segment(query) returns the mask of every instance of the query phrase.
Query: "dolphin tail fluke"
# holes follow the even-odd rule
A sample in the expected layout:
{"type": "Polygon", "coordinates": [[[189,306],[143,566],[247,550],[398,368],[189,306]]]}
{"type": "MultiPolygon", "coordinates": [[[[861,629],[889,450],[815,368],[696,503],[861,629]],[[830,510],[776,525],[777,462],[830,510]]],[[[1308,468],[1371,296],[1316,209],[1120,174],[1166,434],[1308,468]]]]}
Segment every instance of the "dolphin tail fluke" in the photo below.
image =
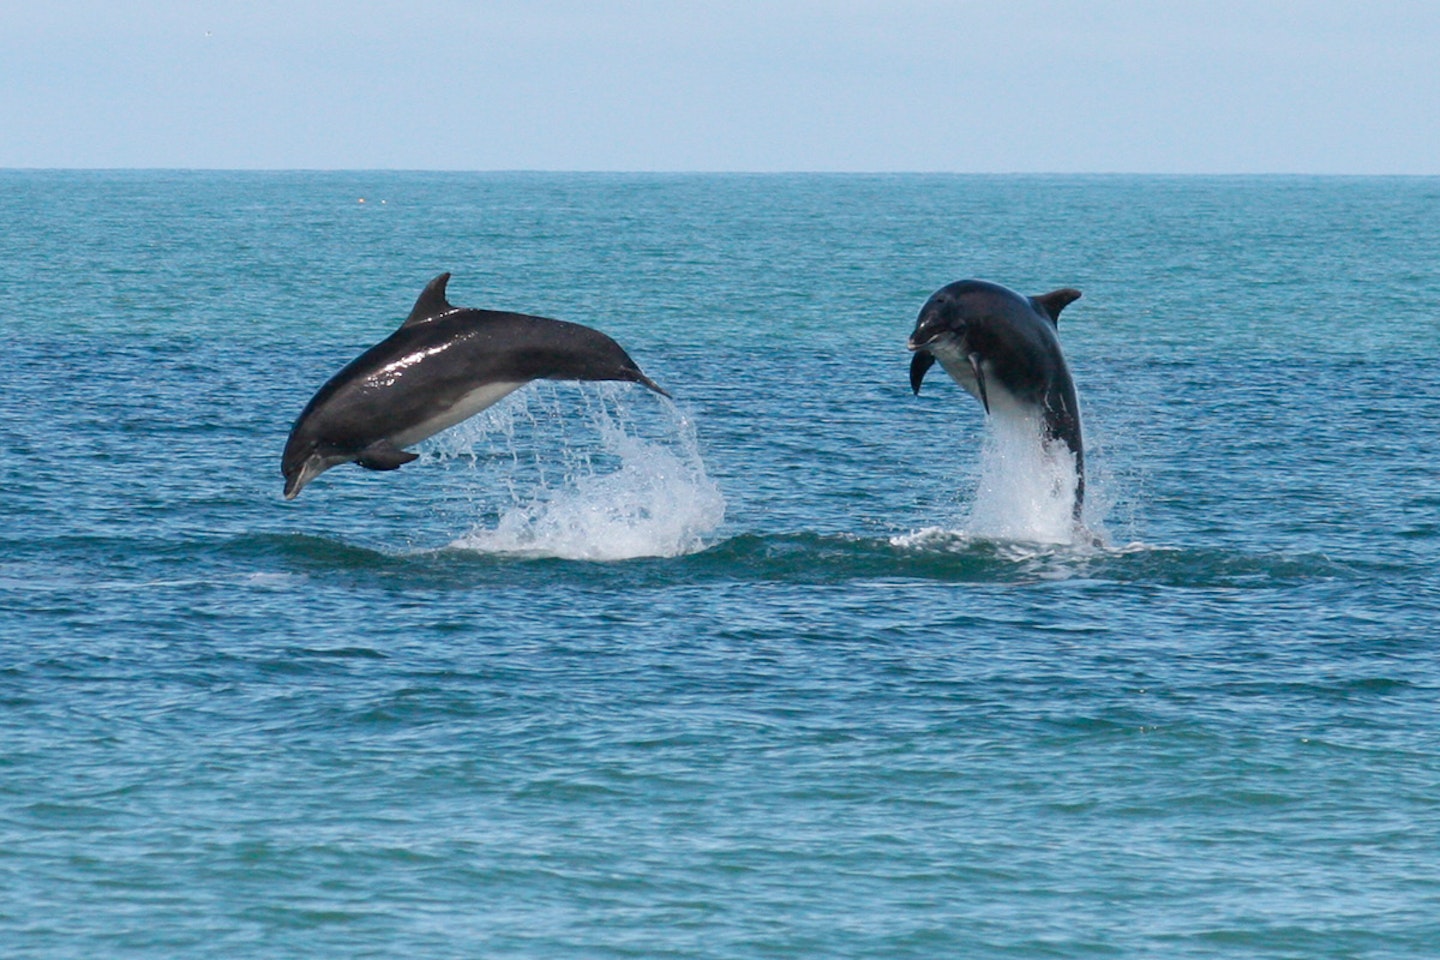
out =
{"type": "Polygon", "coordinates": [[[668,399],[673,399],[672,395],[643,373],[637,370],[635,372],[635,382],[640,384],[668,399]]]}

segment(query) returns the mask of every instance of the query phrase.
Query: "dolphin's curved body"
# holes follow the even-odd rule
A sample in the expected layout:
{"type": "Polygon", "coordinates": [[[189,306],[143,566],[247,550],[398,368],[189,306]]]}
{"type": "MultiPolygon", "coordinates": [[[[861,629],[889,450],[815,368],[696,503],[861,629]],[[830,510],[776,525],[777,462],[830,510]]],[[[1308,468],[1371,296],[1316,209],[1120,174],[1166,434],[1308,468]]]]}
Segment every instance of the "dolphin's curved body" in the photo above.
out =
{"type": "Polygon", "coordinates": [[[1063,442],[1073,455],[1076,476],[1073,518],[1079,523],[1084,500],[1084,457],[1079,406],[1075,387],[1060,347],[1057,320],[1063,308],[1081,296],[1080,291],[1066,287],[1041,296],[1027,297],[997,284],[973,279],[954,282],[934,293],[922,307],[908,345],[914,353],[910,368],[911,389],[918,395],[925,374],[936,361],[958,383],[981,402],[988,415],[994,407],[1038,416],[1045,440],[1063,442]]]}
{"type": "Polygon", "coordinates": [[[295,421],[282,457],[285,499],[293,499],[316,476],[334,466],[353,461],[371,470],[392,470],[418,458],[404,449],[476,414],[534,379],[631,381],[667,396],[664,390],[647,377],[616,342],[599,331],[574,323],[520,314],[453,307],[444,294],[450,274],[443,273],[427,284],[405,322],[388,338],[364,352],[322,386],[295,421]]]}

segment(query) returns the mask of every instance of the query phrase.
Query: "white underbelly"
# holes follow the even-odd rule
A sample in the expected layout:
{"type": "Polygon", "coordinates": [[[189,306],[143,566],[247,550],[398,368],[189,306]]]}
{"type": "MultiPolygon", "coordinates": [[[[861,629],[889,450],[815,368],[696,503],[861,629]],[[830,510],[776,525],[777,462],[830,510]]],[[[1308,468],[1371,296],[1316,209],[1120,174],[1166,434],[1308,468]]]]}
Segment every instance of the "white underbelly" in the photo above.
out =
{"type": "Polygon", "coordinates": [[[403,448],[420,442],[483,411],[516,390],[525,385],[528,381],[514,382],[492,382],[479,386],[463,395],[458,402],[440,411],[433,416],[396,434],[391,440],[395,446],[403,448]]]}
{"type": "Polygon", "coordinates": [[[1018,399],[993,376],[987,361],[981,360],[981,369],[985,376],[985,392],[983,396],[968,356],[952,344],[936,344],[930,349],[944,371],[964,389],[978,400],[987,405],[991,414],[1004,419],[1032,416],[1036,414],[1036,405],[1018,399]]]}

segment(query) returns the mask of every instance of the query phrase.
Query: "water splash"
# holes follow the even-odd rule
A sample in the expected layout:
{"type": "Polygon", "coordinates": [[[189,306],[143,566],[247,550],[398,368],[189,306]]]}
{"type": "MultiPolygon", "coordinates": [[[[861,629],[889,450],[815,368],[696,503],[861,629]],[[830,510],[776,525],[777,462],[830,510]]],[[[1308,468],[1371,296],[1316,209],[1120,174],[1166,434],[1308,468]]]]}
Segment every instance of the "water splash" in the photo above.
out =
{"type": "Polygon", "coordinates": [[[450,544],[451,549],[587,560],[616,560],[655,556],[676,556],[699,551],[724,518],[725,500],[704,470],[693,421],[671,402],[619,384],[535,384],[450,433],[436,453],[440,458],[467,458],[474,472],[488,474],[478,482],[472,475],[464,498],[481,518],[470,531],[450,544]]]}
{"type": "Polygon", "coordinates": [[[1062,547],[1084,549],[1105,545],[1104,531],[1089,518],[1103,513],[1103,499],[1093,496],[1097,486],[1089,483],[1086,524],[1077,525],[1072,515],[1077,483],[1074,454],[1061,442],[1045,440],[1039,415],[1029,411],[993,403],[981,451],[974,499],[958,528],[931,527],[891,540],[896,547],[934,547],[941,543],[967,545],[978,540],[1012,545],[1027,557],[1032,548],[1062,547]]]}
{"type": "Polygon", "coordinates": [[[1074,454],[1061,442],[1044,440],[1040,418],[1033,413],[1008,410],[997,406],[989,421],[982,450],[976,495],[965,528],[972,535],[988,539],[1049,544],[1069,544],[1078,540],[1073,511],[1076,483],[1074,454]]]}

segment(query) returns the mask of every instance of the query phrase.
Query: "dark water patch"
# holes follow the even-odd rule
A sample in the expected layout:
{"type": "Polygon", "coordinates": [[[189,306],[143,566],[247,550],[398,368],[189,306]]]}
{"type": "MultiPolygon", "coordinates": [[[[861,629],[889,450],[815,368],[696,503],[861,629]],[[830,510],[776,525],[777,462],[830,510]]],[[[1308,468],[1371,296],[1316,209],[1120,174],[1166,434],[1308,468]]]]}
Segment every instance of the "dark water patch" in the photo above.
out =
{"type": "Polygon", "coordinates": [[[1242,589],[1285,587],[1335,580],[1360,579],[1363,571],[1321,555],[1263,555],[1234,550],[1161,548],[1133,545],[1113,549],[1007,543],[954,536],[916,543],[907,537],[880,539],[843,535],[740,535],[683,561],[690,569],[757,580],[797,583],[834,583],[889,580],[989,584],[1040,584],[1070,581],[1203,589],[1225,588],[1242,589]]]}
{"type": "Polygon", "coordinates": [[[766,535],[746,534],[732,537],[703,552],[684,559],[686,566],[696,573],[743,580],[818,584],[891,578],[972,582],[983,582],[1015,575],[1014,567],[1004,562],[995,548],[984,544],[962,550],[907,549],[882,540],[845,535],[795,533],[766,535]]]}
{"type": "MultiPolygon", "coordinates": [[[[501,585],[533,586],[545,583],[605,586],[663,587],[716,582],[740,582],[815,585],[867,582],[1041,585],[1068,582],[1126,584],[1163,588],[1244,591],[1362,580],[1382,571],[1409,578],[1416,572],[1396,565],[1335,560],[1324,554],[1262,554],[1235,549],[1154,547],[1139,545],[1105,548],[1018,544],[950,536],[917,542],[910,537],[884,538],[802,532],[734,535],[689,556],[608,561],[585,561],[491,553],[454,547],[414,552],[382,549],[310,534],[255,534],[227,539],[216,545],[231,563],[248,563],[264,573],[380,585],[449,590],[501,585]]],[[[295,582],[252,578],[249,586],[295,589],[295,582]]]]}
{"type": "Polygon", "coordinates": [[[386,693],[383,697],[357,706],[346,720],[362,727],[418,726],[468,720],[495,712],[485,702],[496,698],[488,695],[478,696],[462,689],[407,686],[386,693]]]}
{"type": "Polygon", "coordinates": [[[339,647],[341,648],[299,649],[293,652],[299,655],[323,658],[376,660],[387,659],[387,654],[380,651],[364,647],[339,647]]]}
{"type": "Polygon", "coordinates": [[[242,536],[225,544],[234,554],[259,559],[279,559],[299,569],[331,570],[335,569],[389,571],[403,566],[403,560],[385,552],[336,539],[310,534],[266,534],[242,536]]]}
{"type": "Polygon", "coordinates": [[[336,925],[347,926],[364,922],[374,923],[375,915],[373,911],[361,908],[353,910],[323,909],[276,905],[252,908],[243,912],[241,916],[247,921],[278,929],[309,930],[336,925]]]}
{"type": "Polygon", "coordinates": [[[78,829],[100,831],[117,831],[128,818],[107,806],[51,801],[30,804],[22,809],[21,814],[27,818],[29,827],[36,829],[62,831],[78,829]]]}
{"type": "MultiPolygon", "coordinates": [[[[1434,689],[1403,678],[1389,677],[1368,677],[1348,678],[1343,676],[1328,680],[1298,681],[1280,678],[1223,684],[1225,698],[1255,698],[1271,700],[1277,697],[1291,697],[1310,701],[1357,702],[1368,702],[1405,699],[1418,692],[1430,692],[1434,689]]],[[[1340,664],[1332,663],[1327,665],[1326,672],[1334,672],[1340,664]]]]}

